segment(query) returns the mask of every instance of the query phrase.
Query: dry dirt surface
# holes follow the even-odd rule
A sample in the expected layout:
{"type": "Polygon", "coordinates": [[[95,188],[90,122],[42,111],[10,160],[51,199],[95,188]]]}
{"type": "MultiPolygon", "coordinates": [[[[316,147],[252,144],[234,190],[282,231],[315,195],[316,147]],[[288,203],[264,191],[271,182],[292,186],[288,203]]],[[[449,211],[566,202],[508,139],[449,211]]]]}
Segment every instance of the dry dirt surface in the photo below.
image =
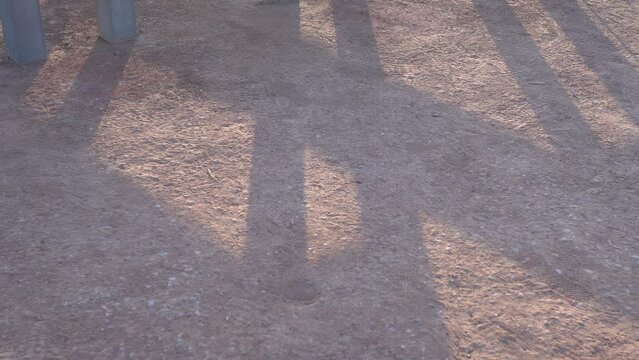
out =
{"type": "Polygon", "coordinates": [[[140,35],[138,41],[111,46],[97,38],[92,1],[42,1],[50,55],[47,62],[19,67],[0,52],[0,359],[639,359],[639,1],[629,0],[138,0],[140,35]]]}

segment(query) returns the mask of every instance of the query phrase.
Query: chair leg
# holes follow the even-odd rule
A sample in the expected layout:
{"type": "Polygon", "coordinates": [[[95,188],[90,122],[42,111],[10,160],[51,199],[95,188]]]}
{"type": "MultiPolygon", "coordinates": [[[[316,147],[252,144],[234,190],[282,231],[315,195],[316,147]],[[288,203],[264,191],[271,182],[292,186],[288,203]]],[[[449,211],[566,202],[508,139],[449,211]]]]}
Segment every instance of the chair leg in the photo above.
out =
{"type": "Polygon", "coordinates": [[[116,43],[131,40],[137,37],[136,15],[135,8],[135,0],[97,0],[96,9],[99,29],[101,37],[111,43],[116,43]]]}
{"type": "Polygon", "coordinates": [[[0,0],[0,11],[7,52],[10,57],[19,64],[23,64],[35,62],[43,60],[47,58],[47,52],[44,35],[39,0],[0,0]]]}

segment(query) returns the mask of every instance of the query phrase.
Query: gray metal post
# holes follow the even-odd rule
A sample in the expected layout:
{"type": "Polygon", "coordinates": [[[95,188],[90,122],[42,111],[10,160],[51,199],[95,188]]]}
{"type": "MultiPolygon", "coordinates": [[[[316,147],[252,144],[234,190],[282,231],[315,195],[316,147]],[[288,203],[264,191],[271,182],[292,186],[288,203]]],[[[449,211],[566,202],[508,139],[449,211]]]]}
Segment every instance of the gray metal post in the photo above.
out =
{"type": "Polygon", "coordinates": [[[0,11],[7,52],[10,57],[20,64],[24,64],[43,60],[47,58],[47,52],[43,30],[39,1],[37,0],[0,0],[0,11]]]}
{"type": "Polygon", "coordinates": [[[97,18],[101,37],[111,43],[116,43],[134,39],[137,35],[136,17],[135,8],[135,0],[97,0],[97,18]]]}

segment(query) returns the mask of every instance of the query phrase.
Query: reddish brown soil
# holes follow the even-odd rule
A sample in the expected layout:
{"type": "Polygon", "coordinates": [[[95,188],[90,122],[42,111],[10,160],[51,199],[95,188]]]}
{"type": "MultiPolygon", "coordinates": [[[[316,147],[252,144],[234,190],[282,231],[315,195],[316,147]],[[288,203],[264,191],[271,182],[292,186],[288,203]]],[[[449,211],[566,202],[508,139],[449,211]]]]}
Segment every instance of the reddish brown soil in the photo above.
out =
{"type": "Polygon", "coordinates": [[[134,43],[110,45],[97,39],[91,1],[46,1],[43,6],[51,58],[43,64],[16,66],[0,52],[0,359],[639,359],[639,2],[624,0],[214,0],[139,0],[140,38],[134,43]]]}

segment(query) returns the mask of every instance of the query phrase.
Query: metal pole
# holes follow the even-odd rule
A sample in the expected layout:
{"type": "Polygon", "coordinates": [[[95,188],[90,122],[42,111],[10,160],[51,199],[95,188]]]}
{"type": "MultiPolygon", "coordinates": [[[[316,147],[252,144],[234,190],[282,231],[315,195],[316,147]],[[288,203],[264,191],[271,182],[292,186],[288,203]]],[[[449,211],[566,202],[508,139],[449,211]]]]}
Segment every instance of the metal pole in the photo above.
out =
{"type": "Polygon", "coordinates": [[[47,58],[47,52],[44,35],[39,2],[38,0],[0,0],[0,11],[7,52],[10,57],[20,64],[24,64],[43,60],[47,58]]]}
{"type": "Polygon", "coordinates": [[[136,15],[135,8],[135,0],[97,0],[96,7],[99,30],[102,38],[111,43],[116,43],[131,40],[137,37],[136,15]]]}

